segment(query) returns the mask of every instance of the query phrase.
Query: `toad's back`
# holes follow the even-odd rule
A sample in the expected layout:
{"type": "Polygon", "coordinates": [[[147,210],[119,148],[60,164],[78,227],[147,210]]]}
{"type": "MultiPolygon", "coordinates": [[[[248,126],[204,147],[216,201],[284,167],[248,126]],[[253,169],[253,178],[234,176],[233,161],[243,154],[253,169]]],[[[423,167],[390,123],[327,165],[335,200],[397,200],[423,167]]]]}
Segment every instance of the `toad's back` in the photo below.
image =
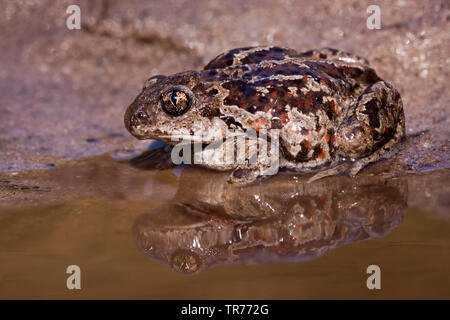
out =
{"type": "Polygon", "coordinates": [[[312,51],[300,54],[290,49],[275,47],[253,47],[232,50],[217,57],[206,66],[202,75],[205,82],[217,84],[216,90],[210,90],[214,95],[223,92],[222,107],[236,106],[252,114],[261,113],[271,113],[271,128],[281,128],[290,121],[288,111],[294,108],[300,113],[314,115],[325,114],[329,121],[334,122],[352,101],[356,91],[362,92],[367,86],[379,80],[374,71],[366,65],[358,64],[368,62],[361,58],[350,58],[343,52],[331,49],[323,50],[319,53],[312,51]]]}

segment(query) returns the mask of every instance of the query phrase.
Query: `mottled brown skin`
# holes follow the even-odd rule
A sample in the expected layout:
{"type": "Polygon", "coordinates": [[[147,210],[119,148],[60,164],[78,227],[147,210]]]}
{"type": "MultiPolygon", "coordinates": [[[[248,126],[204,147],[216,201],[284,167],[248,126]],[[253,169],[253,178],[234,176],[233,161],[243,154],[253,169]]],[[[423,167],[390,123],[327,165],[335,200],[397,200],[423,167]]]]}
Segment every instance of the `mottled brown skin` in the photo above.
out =
{"type": "MultiPolygon", "coordinates": [[[[203,71],[190,71],[168,76],[157,76],[149,79],[141,93],[129,107],[125,115],[125,124],[130,133],[140,139],[156,139],[173,144],[170,135],[183,136],[196,134],[194,123],[200,123],[221,138],[230,129],[246,132],[250,129],[280,129],[280,167],[302,172],[316,172],[315,179],[344,172],[354,175],[367,164],[390,155],[404,136],[405,121],[400,95],[393,87],[378,77],[365,59],[334,49],[322,49],[299,53],[291,49],[276,47],[250,47],[231,50],[219,56],[206,65],[203,71]],[[168,111],[164,106],[170,106],[171,99],[180,106],[175,115],[171,106],[168,111]]],[[[219,170],[234,170],[229,181],[240,184],[246,184],[260,178],[264,170],[261,164],[222,165],[207,159],[203,166],[219,170]]],[[[213,138],[205,144],[213,142],[213,138]]]]}

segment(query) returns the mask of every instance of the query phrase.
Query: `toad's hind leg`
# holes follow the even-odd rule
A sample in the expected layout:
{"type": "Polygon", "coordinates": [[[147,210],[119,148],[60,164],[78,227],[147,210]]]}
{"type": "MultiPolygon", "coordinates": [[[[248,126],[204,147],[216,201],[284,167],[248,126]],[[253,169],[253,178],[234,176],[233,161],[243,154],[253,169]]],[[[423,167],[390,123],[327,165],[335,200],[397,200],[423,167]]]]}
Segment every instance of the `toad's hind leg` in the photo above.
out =
{"type": "Polygon", "coordinates": [[[368,87],[360,96],[355,106],[350,109],[346,120],[338,130],[337,139],[337,144],[338,156],[342,158],[352,160],[348,173],[352,176],[356,175],[363,167],[370,163],[389,156],[396,151],[396,147],[401,140],[405,137],[405,121],[402,103],[400,96],[396,89],[384,81],[379,81],[368,87]]]}

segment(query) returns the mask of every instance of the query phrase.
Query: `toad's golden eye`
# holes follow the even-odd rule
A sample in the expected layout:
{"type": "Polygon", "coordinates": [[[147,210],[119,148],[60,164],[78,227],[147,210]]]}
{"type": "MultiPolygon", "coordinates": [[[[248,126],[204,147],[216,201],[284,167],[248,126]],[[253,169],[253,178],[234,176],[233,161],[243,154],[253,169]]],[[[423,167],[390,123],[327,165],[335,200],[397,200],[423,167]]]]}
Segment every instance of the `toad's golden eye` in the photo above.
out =
{"type": "Polygon", "coordinates": [[[170,90],[161,96],[161,101],[163,110],[170,115],[179,116],[183,114],[188,111],[192,103],[192,99],[190,97],[188,93],[181,90],[170,90]]]}

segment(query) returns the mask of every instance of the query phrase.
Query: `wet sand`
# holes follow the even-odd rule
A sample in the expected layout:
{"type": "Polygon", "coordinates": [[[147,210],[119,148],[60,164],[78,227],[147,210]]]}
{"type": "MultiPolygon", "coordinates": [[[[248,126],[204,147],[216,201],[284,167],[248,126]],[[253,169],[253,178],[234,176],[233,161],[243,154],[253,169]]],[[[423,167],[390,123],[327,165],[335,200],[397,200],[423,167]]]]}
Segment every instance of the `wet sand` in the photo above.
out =
{"type": "Polygon", "coordinates": [[[156,1],[151,3],[110,1],[78,1],[82,11],[82,30],[67,30],[65,9],[72,1],[16,1],[3,4],[0,14],[0,204],[0,298],[215,298],[230,299],[283,298],[288,299],[311,298],[450,298],[450,266],[449,139],[448,94],[449,6],[447,1],[381,1],[382,30],[368,30],[365,25],[367,2],[353,1],[225,1],[156,1]],[[405,107],[407,140],[400,155],[367,168],[355,179],[334,176],[309,185],[303,183],[304,176],[283,174],[256,186],[237,190],[224,183],[224,174],[193,167],[159,167],[157,158],[138,163],[118,160],[132,157],[149,148],[151,141],[137,141],[127,133],[122,122],[125,109],[138,93],[145,79],[156,74],[167,74],[199,68],[226,49],[257,44],[273,44],[304,50],[327,46],[346,50],[368,58],[379,75],[399,89],[405,107]],[[66,266],[77,263],[82,269],[82,291],[66,290],[66,266]],[[375,263],[382,269],[382,290],[368,290],[366,268],[375,263]]]}

